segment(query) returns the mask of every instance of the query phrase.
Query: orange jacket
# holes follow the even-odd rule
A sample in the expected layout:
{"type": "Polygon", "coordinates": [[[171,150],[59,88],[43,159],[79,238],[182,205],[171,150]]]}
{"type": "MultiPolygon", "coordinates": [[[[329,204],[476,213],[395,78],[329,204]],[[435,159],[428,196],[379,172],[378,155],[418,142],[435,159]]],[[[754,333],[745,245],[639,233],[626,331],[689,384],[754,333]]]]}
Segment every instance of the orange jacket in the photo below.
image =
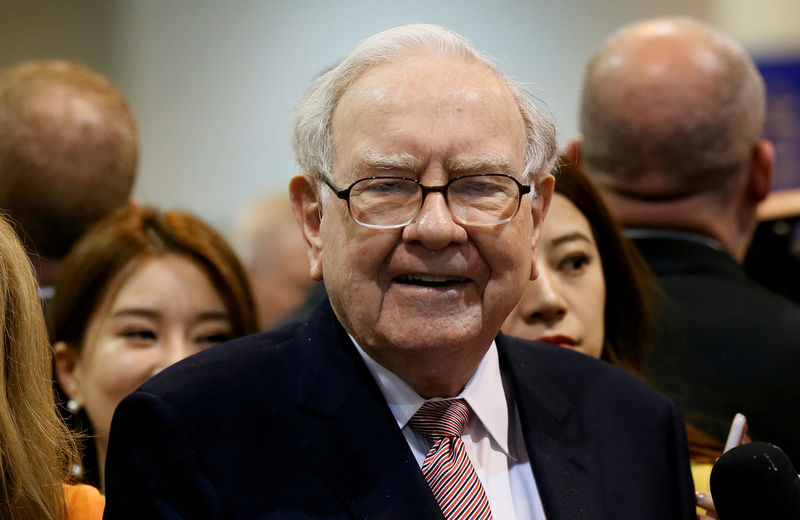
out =
{"type": "Polygon", "coordinates": [[[105,504],[105,497],[95,488],[91,486],[83,484],[68,485],[65,485],[65,492],[67,512],[67,520],[101,520],[105,504]]]}

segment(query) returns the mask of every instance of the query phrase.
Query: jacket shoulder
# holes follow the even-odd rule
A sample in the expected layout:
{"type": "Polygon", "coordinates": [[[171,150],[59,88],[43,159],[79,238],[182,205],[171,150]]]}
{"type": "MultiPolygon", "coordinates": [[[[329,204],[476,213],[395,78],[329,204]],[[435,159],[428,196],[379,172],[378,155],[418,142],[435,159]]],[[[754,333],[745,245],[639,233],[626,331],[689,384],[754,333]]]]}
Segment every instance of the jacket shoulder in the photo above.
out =
{"type": "Polygon", "coordinates": [[[509,336],[502,336],[498,342],[508,371],[517,379],[527,381],[539,388],[547,387],[553,392],[561,393],[570,401],[576,403],[612,402],[621,399],[629,406],[651,407],[660,405],[668,408],[674,406],[671,400],[640,379],[628,372],[609,363],[570,349],[548,344],[526,340],[509,336]]]}

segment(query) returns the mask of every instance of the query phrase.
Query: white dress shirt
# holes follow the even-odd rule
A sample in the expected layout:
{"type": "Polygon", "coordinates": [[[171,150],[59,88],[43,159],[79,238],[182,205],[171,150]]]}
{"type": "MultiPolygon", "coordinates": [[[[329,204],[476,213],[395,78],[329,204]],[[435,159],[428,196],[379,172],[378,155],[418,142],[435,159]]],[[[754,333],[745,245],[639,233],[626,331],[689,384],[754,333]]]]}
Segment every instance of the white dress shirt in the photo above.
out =
{"type": "MultiPolygon", "coordinates": [[[[462,435],[467,454],[484,488],[495,520],[544,520],[545,516],[525,445],[518,413],[512,399],[506,395],[501,378],[497,349],[494,341],[459,397],[468,403],[472,411],[462,435]]],[[[408,422],[426,400],[417,394],[406,382],[371,358],[350,336],[383,394],[393,415],[420,467],[432,445],[424,437],[408,426],[408,422]]]]}

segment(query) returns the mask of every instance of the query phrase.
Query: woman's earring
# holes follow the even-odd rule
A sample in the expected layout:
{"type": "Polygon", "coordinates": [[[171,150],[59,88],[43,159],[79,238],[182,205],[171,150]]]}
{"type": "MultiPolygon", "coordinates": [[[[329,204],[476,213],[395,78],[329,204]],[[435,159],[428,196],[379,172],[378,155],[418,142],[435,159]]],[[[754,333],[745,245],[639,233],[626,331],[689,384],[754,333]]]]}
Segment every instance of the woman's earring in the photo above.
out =
{"type": "Polygon", "coordinates": [[[66,406],[69,411],[73,414],[77,414],[80,410],[82,406],[75,400],[71,399],[67,402],[66,406]]]}

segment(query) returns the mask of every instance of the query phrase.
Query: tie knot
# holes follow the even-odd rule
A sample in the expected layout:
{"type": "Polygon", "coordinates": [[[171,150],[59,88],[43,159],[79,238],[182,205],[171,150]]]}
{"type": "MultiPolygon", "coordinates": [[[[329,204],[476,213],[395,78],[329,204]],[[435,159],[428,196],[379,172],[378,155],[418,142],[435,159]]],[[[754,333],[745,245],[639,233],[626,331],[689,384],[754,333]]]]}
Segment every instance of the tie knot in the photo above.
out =
{"type": "Polygon", "coordinates": [[[467,422],[469,415],[469,407],[463,399],[455,400],[433,401],[425,402],[410,420],[408,424],[430,442],[434,442],[443,437],[460,437],[463,429],[467,422]]]}

